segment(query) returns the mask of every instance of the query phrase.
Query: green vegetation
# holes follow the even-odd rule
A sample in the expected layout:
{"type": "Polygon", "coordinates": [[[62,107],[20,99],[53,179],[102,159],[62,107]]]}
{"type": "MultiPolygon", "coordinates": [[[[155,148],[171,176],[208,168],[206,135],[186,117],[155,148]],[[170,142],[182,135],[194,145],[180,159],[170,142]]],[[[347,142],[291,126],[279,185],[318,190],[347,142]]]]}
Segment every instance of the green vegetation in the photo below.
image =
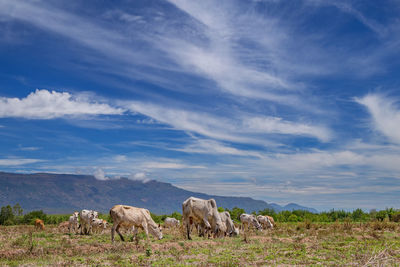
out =
{"type": "Polygon", "coordinates": [[[266,230],[259,232],[252,230],[237,237],[229,237],[214,239],[201,238],[193,234],[193,240],[186,240],[181,229],[164,229],[164,238],[160,241],[150,236],[146,239],[141,232],[137,241],[121,242],[118,238],[113,245],[110,240],[110,230],[88,236],[76,234],[71,234],[55,225],[50,225],[43,231],[35,231],[33,225],[0,226],[0,266],[44,266],[163,266],[168,265],[185,266],[189,265],[210,266],[251,266],[255,265],[272,266],[282,265],[365,266],[398,266],[400,262],[400,224],[386,220],[381,221],[367,222],[337,221],[330,223],[310,222],[280,223],[272,230],[266,230]]]}
{"type": "MultiPolygon", "coordinates": [[[[289,222],[293,223],[298,222],[317,222],[326,223],[339,221],[342,222],[349,220],[353,222],[383,221],[386,220],[394,222],[400,222],[400,211],[392,208],[386,208],[388,209],[378,211],[372,210],[369,212],[365,212],[361,209],[357,209],[352,212],[341,210],[332,210],[327,212],[313,213],[304,210],[284,211],[277,213],[271,209],[266,209],[253,214],[262,215],[268,215],[273,217],[276,222],[289,222]]],[[[37,218],[43,220],[45,224],[59,224],[60,222],[67,221],[70,215],[51,215],[45,214],[42,210],[32,211],[23,215],[23,211],[19,204],[17,204],[12,207],[9,205],[1,208],[0,217],[0,225],[7,225],[30,224],[37,218]]],[[[240,222],[239,216],[243,213],[245,213],[245,210],[241,208],[235,207],[231,210],[220,207],[219,206],[218,211],[228,211],[235,222],[240,222]]],[[[162,223],[168,216],[180,220],[182,216],[179,212],[175,212],[169,215],[159,215],[151,213],[153,220],[157,223],[162,223]]],[[[106,220],[111,223],[113,222],[108,214],[99,214],[99,217],[106,220]]]]}

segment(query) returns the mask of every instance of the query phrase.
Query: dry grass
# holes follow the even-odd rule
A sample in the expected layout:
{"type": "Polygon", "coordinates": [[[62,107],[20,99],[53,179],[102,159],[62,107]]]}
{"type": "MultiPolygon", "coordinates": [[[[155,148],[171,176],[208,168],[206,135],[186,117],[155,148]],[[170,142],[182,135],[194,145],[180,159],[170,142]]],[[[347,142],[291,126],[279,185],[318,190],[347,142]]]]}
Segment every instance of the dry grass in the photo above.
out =
{"type": "Polygon", "coordinates": [[[194,236],[192,241],[186,240],[181,229],[164,229],[164,240],[155,240],[152,236],[146,239],[143,234],[139,234],[139,239],[132,242],[120,242],[118,236],[114,245],[110,241],[110,231],[90,236],[70,235],[55,226],[49,226],[43,231],[34,231],[33,226],[0,226],[0,266],[30,266],[34,265],[51,266],[133,266],[188,265],[211,266],[268,265],[314,265],[319,264],[326,265],[367,266],[400,266],[400,224],[385,222],[360,224],[350,222],[326,224],[317,224],[309,222],[294,224],[280,224],[274,229],[261,232],[251,231],[234,238],[207,239],[194,236]]]}

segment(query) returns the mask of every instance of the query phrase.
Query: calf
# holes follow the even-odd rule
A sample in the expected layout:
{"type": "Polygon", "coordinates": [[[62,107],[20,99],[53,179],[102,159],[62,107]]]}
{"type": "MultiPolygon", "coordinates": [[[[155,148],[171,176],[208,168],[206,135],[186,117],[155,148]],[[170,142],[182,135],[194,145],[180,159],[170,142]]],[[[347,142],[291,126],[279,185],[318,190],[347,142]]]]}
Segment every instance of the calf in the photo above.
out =
{"type": "Polygon", "coordinates": [[[103,233],[103,231],[107,228],[108,222],[102,219],[94,218],[92,221],[92,230],[97,233],[101,230],[101,233],[103,233]]]}
{"type": "Polygon", "coordinates": [[[75,234],[79,227],[79,212],[75,211],[69,218],[68,223],[68,229],[70,234],[71,230],[72,228],[75,234]]]}
{"type": "Polygon", "coordinates": [[[79,214],[80,221],[81,225],[81,234],[90,234],[92,231],[92,220],[96,218],[98,218],[98,213],[97,211],[89,210],[82,210],[79,214]]]}

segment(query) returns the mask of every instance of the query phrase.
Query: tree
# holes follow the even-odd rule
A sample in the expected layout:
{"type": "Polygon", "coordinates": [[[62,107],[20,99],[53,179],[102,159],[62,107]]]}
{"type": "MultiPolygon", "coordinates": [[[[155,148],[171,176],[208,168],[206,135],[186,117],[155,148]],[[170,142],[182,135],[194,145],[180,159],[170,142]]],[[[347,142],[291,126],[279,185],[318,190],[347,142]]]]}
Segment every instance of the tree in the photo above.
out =
{"type": "Polygon", "coordinates": [[[13,206],[13,212],[14,216],[22,216],[23,214],[23,210],[20,205],[21,204],[17,203],[13,206]]]}
{"type": "Polygon", "coordinates": [[[15,223],[14,222],[14,214],[12,209],[10,205],[6,205],[8,206],[4,206],[1,208],[0,217],[0,225],[4,225],[7,224],[7,225],[15,223]]]}
{"type": "Polygon", "coordinates": [[[236,207],[235,206],[232,210],[226,209],[230,214],[231,215],[231,219],[238,222],[240,221],[240,215],[246,212],[244,211],[246,210],[236,207]]]}
{"type": "Polygon", "coordinates": [[[47,223],[47,215],[41,210],[37,210],[39,211],[33,211],[28,213],[23,216],[22,221],[23,223],[30,224],[36,219],[40,219],[47,223]]]}

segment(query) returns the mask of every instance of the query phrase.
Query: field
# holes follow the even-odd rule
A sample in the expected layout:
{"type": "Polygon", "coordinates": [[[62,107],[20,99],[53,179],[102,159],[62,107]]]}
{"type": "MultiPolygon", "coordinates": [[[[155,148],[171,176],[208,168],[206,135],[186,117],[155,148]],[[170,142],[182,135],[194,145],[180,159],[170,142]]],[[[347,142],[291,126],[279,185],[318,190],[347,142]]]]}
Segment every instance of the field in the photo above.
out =
{"type": "Polygon", "coordinates": [[[0,266],[34,266],[38,265],[65,266],[133,266],[189,265],[212,266],[263,265],[283,266],[294,265],[316,265],[335,266],[339,265],[354,266],[400,266],[400,224],[391,222],[377,222],[364,223],[340,222],[326,224],[322,223],[281,223],[274,229],[261,232],[250,231],[237,237],[229,237],[217,239],[200,238],[194,235],[192,240],[185,240],[180,229],[163,229],[164,239],[156,240],[152,237],[146,238],[142,232],[137,240],[133,240],[130,233],[127,233],[129,242],[121,242],[118,235],[115,244],[110,243],[110,229],[101,234],[87,236],[68,234],[66,229],[61,229],[54,225],[48,225],[44,231],[35,231],[32,225],[6,226],[0,226],[0,266]]]}

